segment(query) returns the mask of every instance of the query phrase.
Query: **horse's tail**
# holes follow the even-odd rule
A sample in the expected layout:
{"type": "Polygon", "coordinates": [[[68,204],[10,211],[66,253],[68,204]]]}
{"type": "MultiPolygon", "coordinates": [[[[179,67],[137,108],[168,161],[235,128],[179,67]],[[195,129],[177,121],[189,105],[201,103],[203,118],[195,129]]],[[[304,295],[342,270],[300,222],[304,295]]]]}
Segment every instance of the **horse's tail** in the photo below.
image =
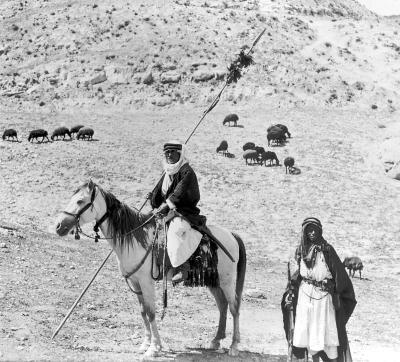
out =
{"type": "Polygon", "coordinates": [[[242,239],[237,234],[233,233],[233,235],[237,241],[239,246],[239,259],[237,264],[237,268],[236,291],[236,303],[237,311],[239,311],[241,303],[241,299],[243,290],[246,271],[246,251],[244,243],[242,239]]]}

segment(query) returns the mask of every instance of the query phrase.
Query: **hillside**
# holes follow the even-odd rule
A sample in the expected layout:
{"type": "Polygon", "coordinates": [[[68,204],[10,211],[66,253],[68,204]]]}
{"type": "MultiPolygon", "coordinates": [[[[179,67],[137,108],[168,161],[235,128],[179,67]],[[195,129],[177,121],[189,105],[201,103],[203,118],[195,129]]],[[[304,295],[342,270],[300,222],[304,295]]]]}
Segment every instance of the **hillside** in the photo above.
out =
{"type": "MultiPolygon", "coordinates": [[[[206,117],[188,144],[190,163],[196,171],[201,192],[200,208],[210,224],[218,224],[238,233],[245,242],[248,259],[240,324],[241,334],[240,354],[234,361],[286,362],[287,347],[283,331],[280,300],[287,278],[286,263],[298,244],[302,219],[314,215],[322,220],[325,239],[333,245],[341,258],[357,254],[364,262],[363,279],[352,278],[358,304],[347,326],[354,362],[393,362],[400,354],[399,303],[400,274],[399,219],[400,157],[399,89],[400,83],[400,17],[379,18],[353,0],[134,0],[1,0],[0,5],[0,129],[15,128],[19,141],[0,141],[0,361],[91,361],[140,361],[143,354],[139,351],[143,329],[137,298],[130,293],[112,256],[55,340],[50,337],[110,249],[107,241],[93,242],[85,236],[76,241],[71,234],[62,239],[54,233],[57,218],[78,186],[89,178],[131,207],[139,207],[162,173],[162,144],[170,139],[185,140],[212,99],[223,86],[227,68],[243,46],[249,46],[262,29],[267,28],[253,55],[255,62],[238,82],[227,87],[219,104],[206,117]],[[28,142],[28,133],[42,127],[50,133],[59,126],[71,127],[81,123],[94,129],[94,141],[80,141],[28,142]],[[242,146],[248,141],[276,153],[281,165],[285,157],[293,156],[299,175],[286,174],[284,166],[246,166],[242,146]],[[267,126],[283,122],[293,135],[284,145],[267,147],[267,126]],[[238,127],[223,126],[222,121],[229,112],[239,115],[238,127]],[[215,153],[222,139],[227,141],[231,158],[215,153]]],[[[167,316],[161,321],[162,283],[157,284],[157,321],[165,348],[155,362],[233,362],[227,353],[232,333],[232,318],[228,317],[227,337],[218,352],[207,349],[219,323],[214,299],[204,288],[169,287],[167,316]]],[[[93,223],[82,227],[91,235],[93,223]]]]}
{"type": "Polygon", "coordinates": [[[296,105],[315,103],[322,105],[372,107],[393,110],[397,107],[400,76],[397,65],[400,55],[399,20],[379,18],[354,1],[327,0],[223,1],[211,0],[139,1],[131,2],[106,0],[100,1],[16,1],[6,0],[0,4],[1,23],[0,34],[0,93],[2,106],[18,106],[59,111],[67,108],[105,104],[122,106],[130,109],[181,104],[206,104],[222,85],[226,69],[242,46],[249,45],[264,27],[267,31],[255,50],[254,57],[256,64],[236,86],[230,86],[223,99],[233,104],[254,100],[296,105]]]}

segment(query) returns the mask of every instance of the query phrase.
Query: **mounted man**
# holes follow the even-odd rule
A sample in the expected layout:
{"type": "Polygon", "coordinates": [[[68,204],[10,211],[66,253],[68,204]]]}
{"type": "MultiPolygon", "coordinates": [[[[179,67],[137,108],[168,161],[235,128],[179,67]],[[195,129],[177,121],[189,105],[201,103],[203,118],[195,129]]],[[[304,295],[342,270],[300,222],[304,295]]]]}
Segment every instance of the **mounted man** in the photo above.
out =
{"type": "Polygon", "coordinates": [[[202,233],[210,234],[206,226],[206,216],[200,215],[200,211],[197,205],[200,199],[200,193],[196,174],[190,165],[187,156],[187,151],[185,145],[176,141],[172,141],[164,144],[163,150],[165,158],[163,164],[164,170],[164,174],[149,197],[154,214],[159,217],[165,217],[165,222],[168,222],[167,243],[168,254],[171,264],[174,268],[172,282],[178,283],[186,279],[188,270],[187,260],[196,250],[203,236],[202,233]]]}

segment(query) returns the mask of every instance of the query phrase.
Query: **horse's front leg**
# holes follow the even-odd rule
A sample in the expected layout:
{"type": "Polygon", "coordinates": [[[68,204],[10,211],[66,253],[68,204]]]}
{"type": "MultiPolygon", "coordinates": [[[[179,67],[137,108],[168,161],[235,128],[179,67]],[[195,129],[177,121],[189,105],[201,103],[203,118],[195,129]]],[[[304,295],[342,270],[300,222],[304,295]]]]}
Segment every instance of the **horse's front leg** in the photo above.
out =
{"type": "MultiPolygon", "coordinates": [[[[137,294],[138,298],[140,309],[141,314],[145,328],[145,331],[142,343],[139,349],[139,351],[144,352],[149,348],[151,341],[151,336],[150,323],[147,317],[146,308],[145,309],[144,299],[142,294],[137,294]]],[[[131,282],[133,287],[136,292],[141,292],[140,288],[139,283],[135,282],[131,282]]]]}
{"type": "Polygon", "coordinates": [[[147,350],[144,355],[145,358],[151,358],[156,357],[162,348],[161,341],[156,322],[155,315],[156,308],[155,307],[155,294],[154,281],[150,280],[140,284],[143,295],[142,297],[143,299],[144,311],[145,311],[150,330],[150,344],[147,350]]]}

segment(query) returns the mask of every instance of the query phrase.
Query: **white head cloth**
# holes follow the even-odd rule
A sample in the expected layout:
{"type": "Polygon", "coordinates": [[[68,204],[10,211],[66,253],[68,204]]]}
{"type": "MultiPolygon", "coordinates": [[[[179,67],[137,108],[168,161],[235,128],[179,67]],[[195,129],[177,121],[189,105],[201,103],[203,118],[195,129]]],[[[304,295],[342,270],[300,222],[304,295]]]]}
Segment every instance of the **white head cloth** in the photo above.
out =
{"type": "Polygon", "coordinates": [[[163,163],[163,167],[166,175],[165,175],[162,186],[162,192],[165,196],[172,182],[173,175],[175,175],[181,168],[184,164],[189,163],[189,161],[187,155],[187,148],[185,144],[182,144],[178,141],[174,140],[167,143],[172,144],[182,145],[182,149],[176,151],[181,154],[179,159],[176,163],[172,164],[168,163],[164,157],[163,163]]]}

